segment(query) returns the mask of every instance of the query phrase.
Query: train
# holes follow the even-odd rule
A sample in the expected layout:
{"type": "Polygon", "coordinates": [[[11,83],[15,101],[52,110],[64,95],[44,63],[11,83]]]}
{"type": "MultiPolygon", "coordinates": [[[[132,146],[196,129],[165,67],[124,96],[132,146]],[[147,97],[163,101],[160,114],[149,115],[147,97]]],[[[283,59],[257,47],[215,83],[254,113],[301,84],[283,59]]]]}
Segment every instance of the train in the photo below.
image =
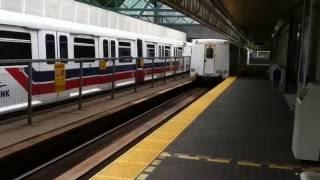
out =
{"type": "Polygon", "coordinates": [[[191,72],[191,76],[197,78],[200,83],[206,85],[213,85],[230,76],[238,75],[240,71],[245,68],[250,57],[248,53],[249,49],[235,44],[227,40],[219,39],[193,39],[192,44],[191,72]]]}
{"type": "MultiPolygon", "coordinates": [[[[19,1],[1,0],[0,9],[0,115],[14,112],[19,110],[23,110],[27,107],[28,95],[28,67],[27,63],[11,64],[1,64],[1,60],[20,59],[33,59],[32,68],[32,106],[39,106],[73,98],[79,96],[79,89],[80,63],[75,61],[62,61],[66,59],[88,58],[83,63],[83,83],[82,94],[90,94],[110,90],[112,86],[112,79],[114,78],[116,88],[131,85],[137,82],[151,81],[152,68],[155,80],[167,76],[172,76],[174,72],[179,73],[185,72],[190,69],[193,73],[202,74],[193,67],[195,63],[199,63],[206,59],[202,59],[203,55],[196,54],[198,42],[203,42],[207,40],[198,40],[191,43],[186,41],[186,33],[133,18],[110,11],[70,0],[43,0],[33,1],[23,0],[19,1]],[[62,90],[57,90],[56,74],[57,64],[51,61],[42,62],[47,59],[56,59],[63,68],[64,72],[64,85],[62,90]],[[113,62],[107,58],[120,58],[115,63],[115,73],[112,77],[113,62]],[[127,57],[147,57],[144,59],[134,59],[127,57]],[[175,58],[171,57],[192,57],[194,59],[175,58]],[[154,58],[154,66],[152,60],[147,58],[154,58]]],[[[232,49],[237,49],[229,41],[219,41],[228,44],[228,58],[230,53],[230,69],[215,69],[215,73],[225,78],[232,72],[232,49]]],[[[210,77],[211,73],[205,73],[206,77],[210,77]]],[[[204,68],[206,72],[212,70],[204,68]]],[[[215,44],[215,48],[220,46],[215,44]]]]}

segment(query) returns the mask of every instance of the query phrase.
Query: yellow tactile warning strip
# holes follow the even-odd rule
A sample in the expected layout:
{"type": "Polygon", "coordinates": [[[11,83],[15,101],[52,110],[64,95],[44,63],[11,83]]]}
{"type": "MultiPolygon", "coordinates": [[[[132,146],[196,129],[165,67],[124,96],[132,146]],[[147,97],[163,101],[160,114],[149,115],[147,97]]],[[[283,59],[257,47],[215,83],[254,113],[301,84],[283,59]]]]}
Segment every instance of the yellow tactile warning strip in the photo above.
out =
{"type": "Polygon", "coordinates": [[[236,80],[236,77],[230,77],[225,80],[189,106],[166,123],[154,132],[148,136],[143,140],[130,149],[125,153],[94,176],[90,179],[96,180],[97,179],[146,179],[148,175],[144,174],[140,174],[160,155],[162,151],[182,133],[192,122],[196,120],[199,115],[213,102],[236,80]]]}

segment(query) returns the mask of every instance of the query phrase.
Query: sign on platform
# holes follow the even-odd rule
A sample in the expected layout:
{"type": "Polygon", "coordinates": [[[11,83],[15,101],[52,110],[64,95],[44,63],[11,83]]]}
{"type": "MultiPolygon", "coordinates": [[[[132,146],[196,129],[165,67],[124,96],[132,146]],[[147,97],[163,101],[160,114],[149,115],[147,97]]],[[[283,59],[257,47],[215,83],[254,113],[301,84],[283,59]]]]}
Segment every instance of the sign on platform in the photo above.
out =
{"type": "Polygon", "coordinates": [[[63,63],[56,63],[55,66],[55,88],[56,92],[60,92],[65,90],[66,84],[66,80],[65,82],[66,77],[65,68],[65,64],[63,63]]]}
{"type": "Polygon", "coordinates": [[[99,66],[100,70],[107,70],[107,64],[108,60],[100,60],[99,62],[99,66]]]}

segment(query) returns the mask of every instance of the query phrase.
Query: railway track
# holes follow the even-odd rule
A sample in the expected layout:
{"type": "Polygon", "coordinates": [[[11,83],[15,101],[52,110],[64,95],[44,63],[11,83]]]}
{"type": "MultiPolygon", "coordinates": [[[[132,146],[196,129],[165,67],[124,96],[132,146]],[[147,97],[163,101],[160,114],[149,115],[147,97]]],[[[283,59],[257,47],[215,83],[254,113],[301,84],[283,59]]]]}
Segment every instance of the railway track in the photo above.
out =
{"type": "Polygon", "coordinates": [[[192,83],[161,93],[152,99],[137,101],[136,105],[120,112],[117,112],[94,123],[65,134],[35,146],[7,159],[0,160],[0,167],[3,171],[2,176],[3,179],[55,179],[87,179],[98,171],[128,148],[129,148],[145,136],[164,123],[173,116],[206,92],[208,89],[197,87],[192,83]],[[17,164],[16,168],[12,168],[17,164]]]}

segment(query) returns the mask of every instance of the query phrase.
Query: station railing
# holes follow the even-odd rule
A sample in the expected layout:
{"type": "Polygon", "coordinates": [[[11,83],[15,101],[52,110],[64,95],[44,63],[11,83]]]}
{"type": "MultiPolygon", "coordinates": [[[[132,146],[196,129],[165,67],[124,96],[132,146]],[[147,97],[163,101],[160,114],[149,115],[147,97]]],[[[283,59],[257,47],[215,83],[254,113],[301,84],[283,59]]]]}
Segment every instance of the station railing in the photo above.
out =
{"type": "MultiPolygon", "coordinates": [[[[121,67],[124,64],[133,66],[133,74],[134,92],[137,92],[137,88],[140,80],[138,77],[141,71],[144,75],[146,68],[149,72],[149,76],[152,76],[146,81],[151,81],[151,87],[153,88],[155,79],[162,79],[164,85],[169,76],[176,80],[178,74],[182,77],[186,74],[190,74],[191,56],[159,57],[130,57],[106,58],[88,58],[66,59],[16,59],[0,60],[0,75],[4,77],[4,73],[6,73],[7,79],[3,83],[0,78],[0,87],[7,86],[14,80],[21,79],[21,77],[13,77],[16,76],[21,76],[21,73],[25,75],[25,82],[20,82],[24,87],[25,91],[27,91],[27,97],[20,97],[13,100],[11,96],[11,104],[0,103],[0,115],[6,113],[14,112],[18,110],[27,111],[27,122],[30,126],[32,123],[33,109],[37,104],[32,100],[44,90],[39,87],[32,87],[36,84],[41,84],[41,81],[35,82],[37,80],[44,78],[43,75],[36,73],[43,71],[50,71],[51,81],[54,81],[54,87],[50,86],[56,90],[52,93],[57,93],[57,97],[47,100],[45,104],[67,99],[66,97],[59,98],[59,93],[62,94],[66,91],[65,88],[67,80],[66,77],[66,70],[74,70],[72,79],[73,84],[77,84],[75,89],[79,89],[74,93],[78,98],[78,109],[81,110],[83,102],[83,88],[88,85],[84,85],[84,78],[88,73],[84,71],[87,68],[95,68],[105,72],[100,76],[111,76],[111,81],[107,82],[112,84],[107,88],[102,90],[111,92],[111,99],[115,99],[116,81],[116,74],[124,71],[119,68],[117,70],[117,66],[121,67]],[[16,104],[24,104],[25,106],[17,108],[16,104]],[[77,63],[78,65],[73,64],[73,67],[68,67],[71,63],[77,63]],[[126,63],[118,63],[121,61],[128,62],[126,63]],[[91,66],[94,62],[94,67],[91,66]]],[[[92,82],[86,84],[98,85],[92,82]]],[[[7,95],[4,92],[3,96],[7,95]]]]}

